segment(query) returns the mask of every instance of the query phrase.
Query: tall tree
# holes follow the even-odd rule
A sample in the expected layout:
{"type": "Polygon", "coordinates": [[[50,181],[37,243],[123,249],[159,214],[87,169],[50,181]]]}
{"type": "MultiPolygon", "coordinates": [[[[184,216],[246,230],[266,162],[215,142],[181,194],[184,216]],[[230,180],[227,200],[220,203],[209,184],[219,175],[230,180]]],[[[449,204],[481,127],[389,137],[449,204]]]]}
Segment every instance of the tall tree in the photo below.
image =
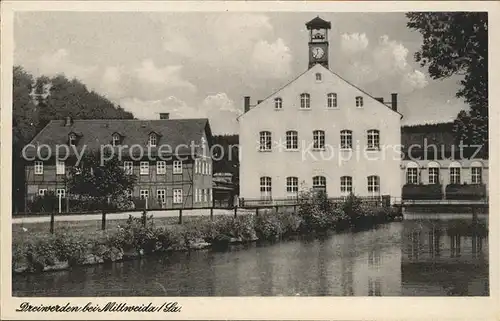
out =
{"type": "Polygon", "coordinates": [[[407,27],[419,31],[423,37],[423,43],[419,51],[415,53],[415,60],[423,66],[427,66],[430,76],[434,79],[441,79],[456,75],[462,75],[461,86],[455,95],[463,99],[470,107],[468,111],[459,112],[454,127],[455,135],[458,141],[462,141],[466,144],[480,144],[484,146],[483,150],[487,153],[488,143],[488,14],[483,12],[412,12],[406,14],[408,20],[407,27]]]}

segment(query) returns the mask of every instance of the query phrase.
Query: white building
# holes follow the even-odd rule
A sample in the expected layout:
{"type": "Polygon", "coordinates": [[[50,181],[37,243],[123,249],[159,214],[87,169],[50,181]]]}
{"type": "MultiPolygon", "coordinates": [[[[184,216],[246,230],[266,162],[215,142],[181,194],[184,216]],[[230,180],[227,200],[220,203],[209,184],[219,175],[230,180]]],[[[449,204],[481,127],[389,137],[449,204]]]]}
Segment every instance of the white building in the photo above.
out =
{"type": "Polygon", "coordinates": [[[241,155],[240,164],[240,196],[246,200],[259,199],[282,199],[296,196],[303,188],[325,189],[329,197],[338,197],[352,192],[359,196],[389,195],[393,197],[401,197],[400,153],[401,135],[401,114],[397,112],[397,94],[393,94],[390,104],[385,104],[381,98],[375,98],[328,69],[328,32],[331,23],[317,17],[305,25],[310,32],[309,47],[309,68],[292,81],[254,106],[250,106],[250,97],[245,97],[245,113],[239,117],[239,126],[241,155]]]}

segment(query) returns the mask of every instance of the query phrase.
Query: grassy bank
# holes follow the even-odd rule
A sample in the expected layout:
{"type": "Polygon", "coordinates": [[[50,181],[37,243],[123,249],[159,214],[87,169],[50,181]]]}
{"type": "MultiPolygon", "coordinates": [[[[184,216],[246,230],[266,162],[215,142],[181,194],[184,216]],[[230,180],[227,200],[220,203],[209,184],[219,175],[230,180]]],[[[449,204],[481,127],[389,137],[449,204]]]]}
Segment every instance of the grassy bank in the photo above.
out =
{"type": "Polygon", "coordinates": [[[300,234],[321,232],[334,229],[341,230],[352,228],[368,228],[378,224],[393,220],[397,214],[392,208],[372,207],[363,206],[356,197],[350,197],[342,204],[332,204],[322,194],[311,194],[301,200],[296,213],[263,213],[259,215],[244,215],[236,217],[224,216],[215,217],[213,221],[206,217],[191,218],[180,225],[174,223],[173,219],[155,220],[152,216],[139,218],[130,217],[126,222],[114,223],[105,231],[84,232],[85,230],[72,230],[71,225],[64,229],[57,229],[54,235],[44,232],[21,235],[13,235],[12,260],[12,268],[14,272],[38,272],[69,268],[73,266],[89,264],[107,263],[140,257],[144,255],[167,253],[171,251],[185,251],[210,247],[215,248],[224,248],[232,244],[259,241],[276,241],[300,234]]]}

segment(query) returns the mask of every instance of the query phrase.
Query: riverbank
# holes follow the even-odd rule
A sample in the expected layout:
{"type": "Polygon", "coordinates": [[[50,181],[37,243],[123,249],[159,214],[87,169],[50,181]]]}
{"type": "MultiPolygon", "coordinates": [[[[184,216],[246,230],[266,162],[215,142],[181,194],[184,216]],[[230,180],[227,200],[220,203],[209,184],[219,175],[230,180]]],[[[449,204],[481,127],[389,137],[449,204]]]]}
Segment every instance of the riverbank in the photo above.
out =
{"type": "Polygon", "coordinates": [[[96,233],[72,233],[68,230],[54,234],[44,233],[37,233],[22,241],[18,238],[13,238],[12,255],[12,269],[14,273],[37,273],[48,271],[67,269],[78,265],[103,264],[138,258],[147,255],[166,253],[174,251],[188,251],[208,248],[223,249],[235,244],[262,241],[269,241],[273,242],[286,239],[295,235],[320,233],[330,230],[363,229],[394,220],[397,216],[396,209],[383,207],[365,207],[354,198],[340,204],[331,204],[325,200],[311,199],[305,200],[300,204],[296,213],[263,213],[259,215],[244,215],[236,217],[223,216],[215,217],[213,221],[206,217],[190,220],[181,225],[176,224],[160,225],[151,215],[139,218],[131,217],[122,225],[118,225],[112,229],[96,233]]]}

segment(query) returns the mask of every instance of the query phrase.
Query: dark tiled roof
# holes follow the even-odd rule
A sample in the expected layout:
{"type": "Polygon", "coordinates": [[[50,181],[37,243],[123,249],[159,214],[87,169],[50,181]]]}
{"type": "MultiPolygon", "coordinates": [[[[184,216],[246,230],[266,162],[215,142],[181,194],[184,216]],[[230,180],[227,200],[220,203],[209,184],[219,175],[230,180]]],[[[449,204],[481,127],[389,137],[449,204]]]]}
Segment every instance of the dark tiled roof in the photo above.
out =
{"type": "Polygon", "coordinates": [[[318,16],[306,23],[306,27],[309,29],[320,29],[322,28],[331,29],[331,23],[322,19],[318,16]]]}
{"type": "MultiPolygon", "coordinates": [[[[122,136],[121,145],[128,145],[126,146],[139,145],[146,148],[149,138],[149,134],[154,132],[160,136],[157,139],[157,146],[164,145],[168,145],[173,151],[177,148],[178,153],[186,154],[191,152],[191,148],[178,148],[183,145],[191,146],[192,142],[196,144],[200,143],[203,131],[206,133],[209,143],[212,138],[208,119],[186,119],[152,120],[99,119],[97,120],[74,120],[71,126],[65,126],[65,120],[53,120],[48,123],[46,127],[35,136],[31,143],[36,146],[43,144],[50,146],[54,152],[56,145],[67,145],[69,134],[74,132],[78,137],[76,149],[79,150],[85,145],[87,151],[91,150],[98,151],[102,145],[112,144],[112,134],[117,133],[122,136]]],[[[31,148],[27,150],[29,158],[34,156],[34,150],[31,148]]]]}
{"type": "Polygon", "coordinates": [[[455,144],[455,140],[453,132],[453,122],[448,122],[446,123],[430,124],[407,126],[402,126],[401,131],[402,136],[401,141],[402,145],[406,147],[417,144],[424,145],[424,141],[427,141],[427,144],[435,144],[449,147],[455,144]]]}

